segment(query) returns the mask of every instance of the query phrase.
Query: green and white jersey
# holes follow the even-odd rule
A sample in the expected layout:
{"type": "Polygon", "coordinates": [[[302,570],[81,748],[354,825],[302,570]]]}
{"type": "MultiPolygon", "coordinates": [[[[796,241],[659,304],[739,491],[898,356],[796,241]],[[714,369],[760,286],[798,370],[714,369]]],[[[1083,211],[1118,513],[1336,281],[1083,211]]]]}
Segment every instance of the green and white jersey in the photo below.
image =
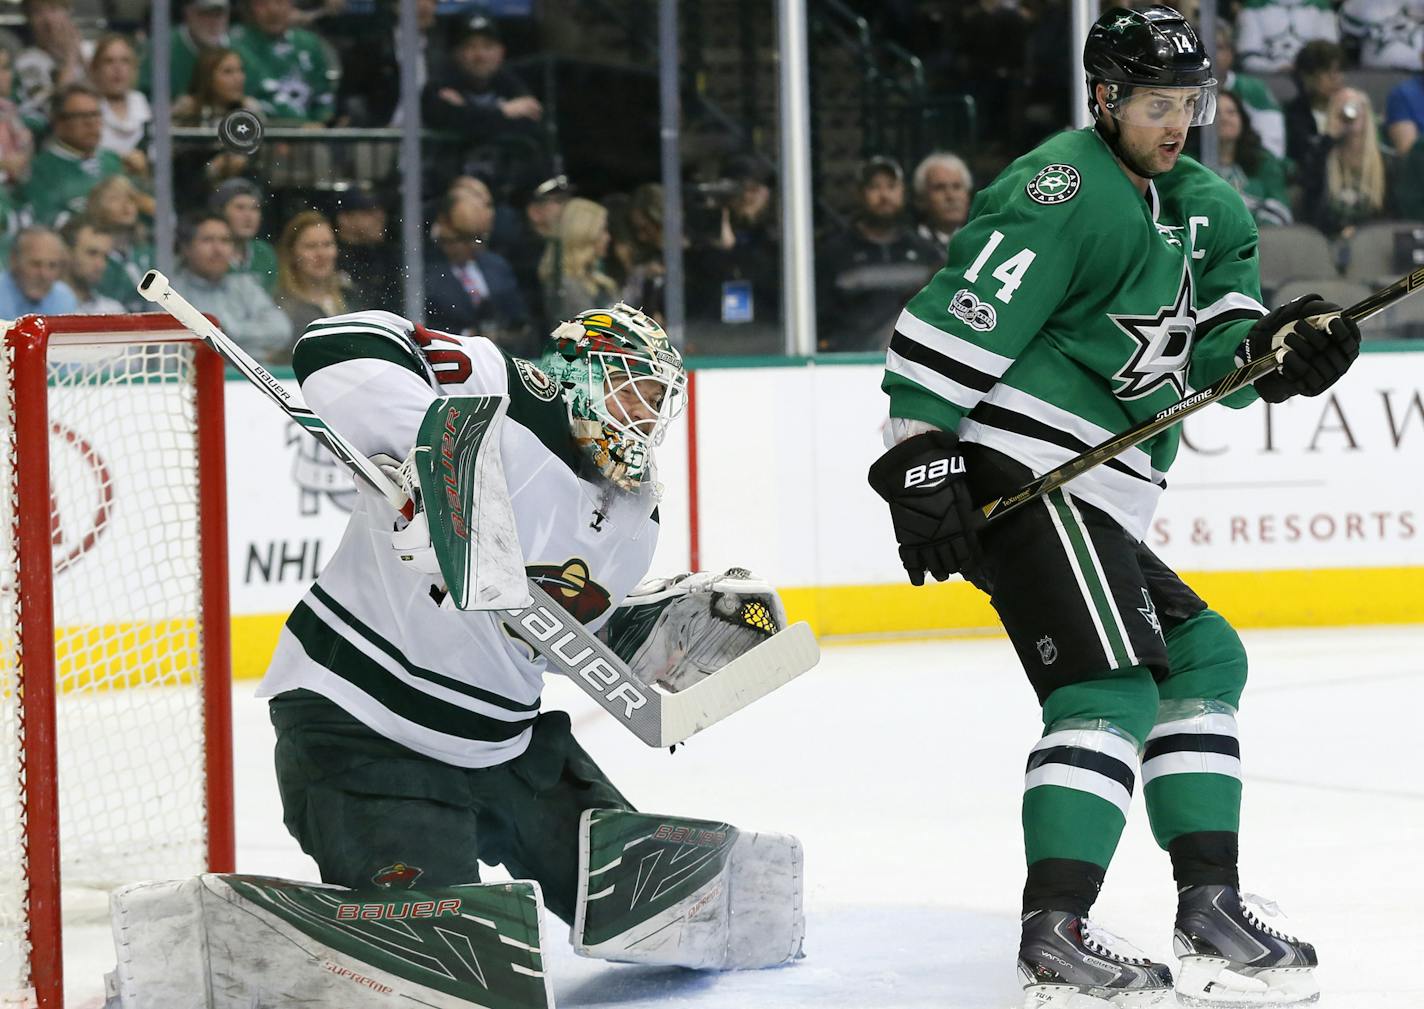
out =
{"type": "MultiPolygon", "coordinates": [[[[566,406],[555,384],[529,362],[509,357],[487,339],[434,332],[387,312],[358,312],[313,322],[294,347],[293,364],[307,405],[364,454],[406,458],[428,406],[438,395],[509,395],[508,415],[499,431],[501,455],[527,572],[583,623],[596,631],[628,592],[646,575],[658,537],[652,494],[629,495],[584,470],[582,454],[572,437],[566,406]]],[[[508,761],[525,750],[539,705],[545,661],[510,636],[492,612],[442,610],[431,593],[436,582],[400,563],[390,543],[394,512],[382,496],[363,487],[341,543],[317,581],[288,619],[258,696],[304,687],[330,699],[376,732],[426,756],[462,767],[484,767],[508,761]]]]}
{"type": "MultiPolygon", "coordinates": [[[[1267,313],[1260,301],[1256,227],[1238,194],[1221,179],[1187,157],[1139,194],[1095,131],[1090,129],[1061,133],[1010,165],[973,203],[970,218],[949,244],[947,264],[902,312],[889,348],[884,383],[892,416],[924,421],[1012,457],[1040,475],[1233,370],[1235,351],[1254,321],[1267,313]]],[[[1178,447],[1180,433],[1174,428],[1073,480],[1068,490],[1107,512],[1137,538],[1144,536],[1178,447]]],[[[1249,388],[1226,401],[1239,408],[1255,399],[1249,388]]]]}

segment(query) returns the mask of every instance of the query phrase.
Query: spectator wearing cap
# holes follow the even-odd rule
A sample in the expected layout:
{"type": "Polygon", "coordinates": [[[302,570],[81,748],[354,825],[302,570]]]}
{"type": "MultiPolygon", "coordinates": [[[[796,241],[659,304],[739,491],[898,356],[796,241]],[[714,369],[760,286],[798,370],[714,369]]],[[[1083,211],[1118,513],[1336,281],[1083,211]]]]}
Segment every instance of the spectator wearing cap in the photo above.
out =
{"type": "Polygon", "coordinates": [[[10,269],[0,275],[0,318],[13,319],[25,314],[62,314],[74,312],[78,303],[74,293],[60,278],[66,262],[66,252],[64,244],[56,233],[46,227],[33,226],[22,229],[17,235],[10,251],[10,269]]]}
{"type": "MultiPolygon", "coordinates": [[[[61,225],[68,215],[82,212],[91,189],[105,178],[123,173],[123,165],[119,155],[100,146],[102,119],[99,93],[87,84],[68,84],[56,92],[51,103],[52,133],[33,160],[30,178],[24,190],[24,199],[35,222],[54,227],[61,225]]],[[[152,214],[152,197],[141,200],[141,208],[152,214]]]]}
{"type": "Polygon", "coordinates": [[[84,40],[73,18],[71,0],[23,0],[22,9],[33,43],[21,51],[15,62],[19,104],[28,125],[37,132],[43,132],[55,92],[64,86],[85,81],[92,45],[84,40]]]}
{"type": "Polygon", "coordinates": [[[230,226],[233,251],[232,270],[233,274],[251,274],[269,295],[276,289],[278,270],[278,258],[272,245],[258,237],[262,224],[262,191],[256,184],[245,178],[232,178],[221,184],[213,194],[209,202],[209,211],[223,218],[230,226]]]}
{"type": "Polygon", "coordinates": [[[390,309],[403,301],[403,264],[399,251],[386,235],[387,218],[386,209],[367,186],[359,185],[343,191],[338,197],[334,220],[337,242],[339,265],[352,281],[346,295],[354,309],[390,309]]]}
{"type": "Polygon", "coordinates": [[[906,221],[904,177],[900,165],[888,157],[873,157],[862,166],[858,187],[859,208],[850,226],[831,238],[817,254],[819,346],[826,351],[879,351],[887,347],[902,306],[921,289],[944,259],[944,251],[918,236],[906,221]]]}
{"type": "MultiPolygon", "coordinates": [[[[230,10],[229,0],[187,0],[182,7],[182,25],[170,33],[170,96],[175,98],[188,92],[198,60],[203,51],[210,48],[226,48],[229,44],[230,10]]],[[[152,94],[151,52],[146,53],[140,68],[139,89],[146,94],[152,94]]]]}
{"type": "Polygon", "coordinates": [[[916,231],[919,236],[947,253],[949,241],[967,219],[973,192],[972,173],[961,157],[948,152],[934,152],[927,156],[917,165],[912,178],[918,221],[916,231]]]}
{"type": "Polygon", "coordinates": [[[206,213],[183,220],[178,234],[181,265],[173,277],[173,284],[199,310],[214,315],[225,332],[257,360],[270,365],[290,360],[292,329],[289,319],[252,275],[232,273],[233,241],[231,229],[224,218],[218,214],[206,213]]]}
{"type": "Polygon", "coordinates": [[[343,72],[337,98],[338,109],[342,118],[352,126],[378,128],[399,126],[400,64],[414,57],[418,87],[424,88],[433,75],[440,74],[448,59],[442,35],[432,30],[436,23],[437,0],[415,0],[418,37],[415,46],[405,45],[401,39],[397,3],[382,4],[378,12],[384,20],[382,30],[350,35],[343,57],[343,72]]]}
{"type": "MultiPolygon", "coordinates": [[[[1390,144],[1398,154],[1408,155],[1424,132],[1424,71],[1403,81],[1392,89],[1386,98],[1385,128],[1390,144]]],[[[1404,177],[1418,179],[1417,175],[1406,172],[1404,177]]],[[[1424,57],[1424,47],[1421,47],[1421,57],[1424,57]]]]}
{"type": "Polygon", "coordinates": [[[121,313],[126,310],[123,304],[99,291],[98,287],[107,272],[109,259],[114,247],[114,236],[98,227],[86,217],[76,216],[68,220],[61,233],[68,250],[65,280],[76,296],[77,304],[73,311],[78,314],[98,314],[121,313]]]}
{"type": "Polygon", "coordinates": [[[433,327],[452,332],[489,337],[511,354],[525,356],[538,351],[529,334],[529,314],[510,265],[503,257],[483,246],[493,222],[493,201],[487,187],[482,194],[466,187],[448,194],[442,199],[426,253],[426,319],[433,327]]]}
{"type": "Polygon", "coordinates": [[[123,34],[111,33],[101,37],[96,44],[90,66],[90,77],[101,99],[102,128],[100,146],[119,154],[127,172],[140,178],[149,172],[146,157],[140,147],[153,114],[145,94],[136,89],[137,55],[132,42],[123,34]]]}
{"type": "Polygon", "coordinates": [[[294,12],[292,0],[246,0],[247,20],[230,31],[231,48],[239,54],[245,71],[248,93],[259,101],[265,116],[276,124],[323,126],[333,117],[335,100],[326,50],[318,36],[307,29],[292,27],[294,12]]]}
{"type": "Polygon", "coordinates": [[[1338,45],[1340,38],[1338,19],[1330,0],[1246,0],[1236,16],[1237,52],[1244,70],[1259,74],[1276,74],[1290,71],[1303,47],[1316,40],[1338,45]]]}
{"type": "Polygon", "coordinates": [[[709,228],[701,234],[694,233],[685,257],[687,281],[687,314],[690,323],[701,323],[699,331],[722,324],[751,325],[775,324],[780,316],[780,250],[772,196],[773,172],[765,162],[755,156],[744,155],[731,158],[723,167],[714,214],[708,219],[709,228]]]}
{"type": "Polygon", "coordinates": [[[472,137],[475,148],[488,147],[492,142],[522,136],[537,144],[541,137],[539,124],[543,114],[542,106],[519,77],[504,66],[505,48],[495,23],[484,16],[477,16],[462,24],[452,48],[450,64],[440,73],[433,76],[422,91],[422,116],[427,126],[472,137]]]}
{"type": "Polygon", "coordinates": [[[544,318],[543,295],[539,277],[539,267],[550,242],[557,236],[561,217],[570,200],[571,190],[567,178],[561,175],[541,182],[530,195],[522,214],[508,218],[509,226],[501,227],[498,216],[490,246],[508,260],[514,272],[525,301],[535,315],[534,326],[539,333],[548,331],[548,319],[544,318]]]}
{"type": "Polygon", "coordinates": [[[1264,149],[1276,158],[1284,158],[1286,153],[1286,135],[1285,118],[1280,104],[1262,79],[1251,74],[1236,72],[1235,34],[1230,22],[1224,18],[1217,18],[1216,49],[1213,60],[1220,83],[1219,91],[1231,91],[1237,95],[1264,149]]]}

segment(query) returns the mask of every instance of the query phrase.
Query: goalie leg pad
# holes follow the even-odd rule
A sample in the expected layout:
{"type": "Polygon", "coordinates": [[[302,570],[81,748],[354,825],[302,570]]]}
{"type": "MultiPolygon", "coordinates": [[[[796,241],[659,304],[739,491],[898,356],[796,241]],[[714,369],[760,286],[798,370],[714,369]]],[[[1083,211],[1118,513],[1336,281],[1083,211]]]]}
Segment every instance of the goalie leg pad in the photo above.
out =
{"type": "Polygon", "coordinates": [[[616,961],[723,970],[773,967],[800,956],[805,929],[803,902],[803,856],[800,841],[791,835],[748,832],[724,823],[652,815],[623,810],[586,810],[581,819],[578,905],[571,939],[577,954],[616,961]]]}
{"type": "Polygon", "coordinates": [[[110,1004],[126,1009],[249,1009],[253,1006],[341,1006],[345,1009],[376,1009],[400,1004],[465,1009],[474,1004],[494,1009],[547,1009],[555,1004],[542,964],[542,899],[537,883],[475,884],[419,890],[359,890],[255,876],[208,874],[187,879],[136,884],[116,890],[111,897],[111,915],[118,965],[110,980],[110,1004]]]}

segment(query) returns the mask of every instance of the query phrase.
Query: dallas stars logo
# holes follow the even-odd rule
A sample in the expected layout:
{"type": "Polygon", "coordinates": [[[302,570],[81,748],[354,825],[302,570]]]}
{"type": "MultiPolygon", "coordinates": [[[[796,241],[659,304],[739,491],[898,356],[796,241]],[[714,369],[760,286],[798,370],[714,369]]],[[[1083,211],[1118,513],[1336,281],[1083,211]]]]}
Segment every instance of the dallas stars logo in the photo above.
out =
{"type": "Polygon", "coordinates": [[[1122,32],[1138,23],[1137,18],[1129,14],[1125,14],[1120,16],[1109,26],[1109,30],[1116,32],[1122,32]]]}
{"type": "Polygon", "coordinates": [[[1145,605],[1137,610],[1148,623],[1152,631],[1163,637],[1163,633],[1159,617],[1156,611],[1148,589],[1143,588],[1142,593],[1145,605]]]}
{"type": "Polygon", "coordinates": [[[1165,386],[1173,388],[1180,399],[1186,393],[1186,374],[1195,331],[1194,300],[1194,283],[1185,257],[1180,284],[1173,304],[1161,307],[1154,316],[1117,315],[1109,313],[1109,318],[1137,344],[1131,358],[1113,377],[1119,384],[1115,391],[1119,399],[1129,400],[1144,397],[1165,386]]]}

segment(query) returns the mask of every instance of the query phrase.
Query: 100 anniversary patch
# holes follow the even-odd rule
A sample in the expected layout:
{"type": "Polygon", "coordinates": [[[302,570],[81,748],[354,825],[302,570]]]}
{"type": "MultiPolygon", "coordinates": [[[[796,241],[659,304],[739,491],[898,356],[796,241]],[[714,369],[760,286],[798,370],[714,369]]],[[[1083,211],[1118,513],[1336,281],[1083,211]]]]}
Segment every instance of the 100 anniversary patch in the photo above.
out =
{"type": "Polygon", "coordinates": [[[1081,185],[1081,177],[1077,169],[1070,165],[1062,164],[1052,164],[1043,168],[1030,180],[1026,187],[1027,195],[1036,202],[1047,205],[1056,205],[1067,201],[1077,194],[1081,185]]]}

